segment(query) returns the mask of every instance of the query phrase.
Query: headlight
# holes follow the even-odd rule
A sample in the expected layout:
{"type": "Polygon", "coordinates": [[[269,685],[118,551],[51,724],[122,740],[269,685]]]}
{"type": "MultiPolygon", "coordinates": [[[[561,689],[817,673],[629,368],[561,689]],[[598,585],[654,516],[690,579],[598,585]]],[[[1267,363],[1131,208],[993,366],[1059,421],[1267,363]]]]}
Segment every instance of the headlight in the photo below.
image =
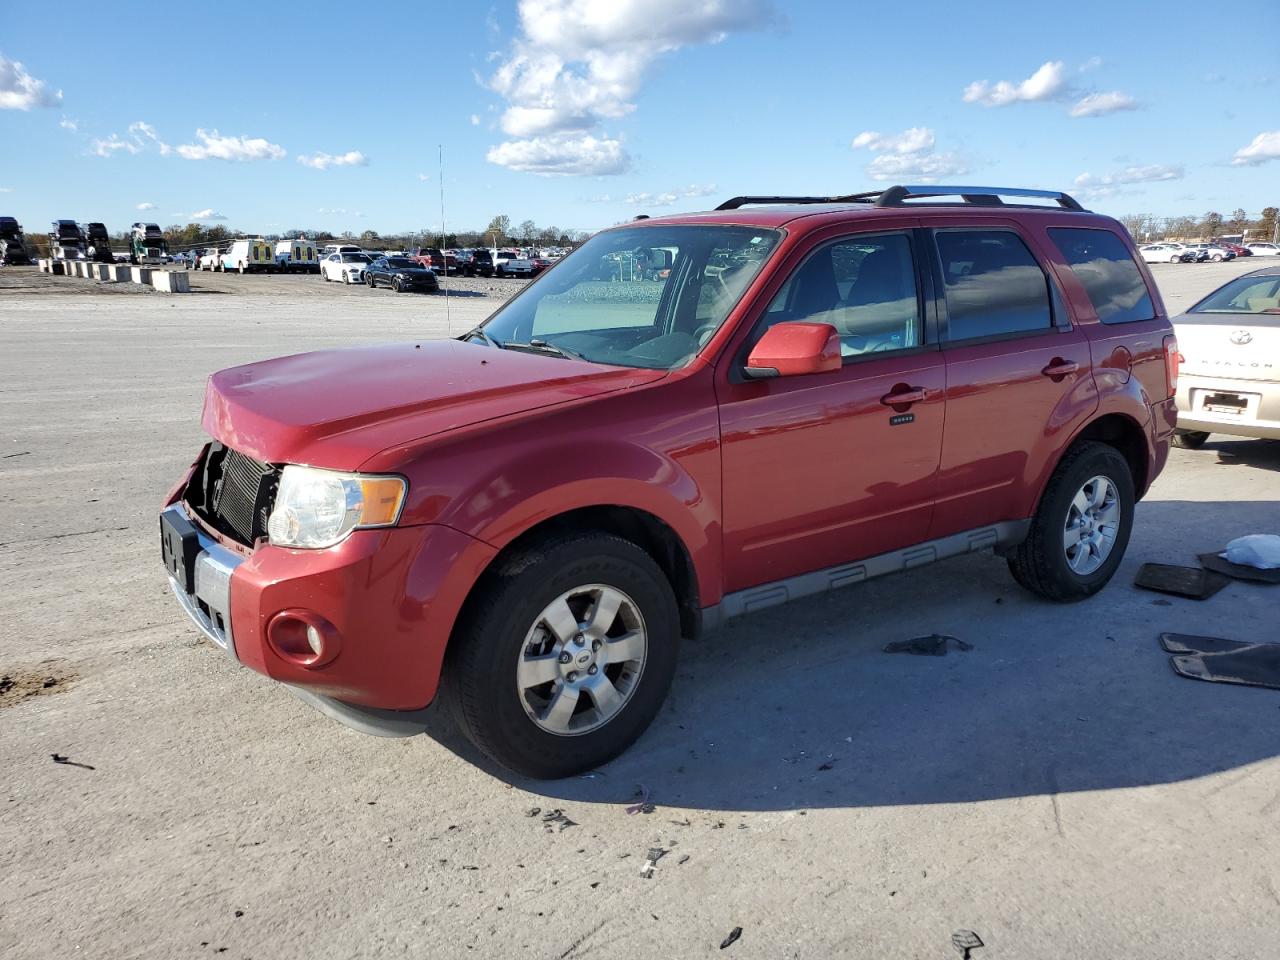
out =
{"type": "Polygon", "coordinates": [[[397,521],[407,492],[407,482],[401,477],[351,474],[288,464],[283,469],[273,510],[268,522],[269,540],[273,545],[306,548],[325,548],[341,542],[356,528],[393,526],[397,521]]]}

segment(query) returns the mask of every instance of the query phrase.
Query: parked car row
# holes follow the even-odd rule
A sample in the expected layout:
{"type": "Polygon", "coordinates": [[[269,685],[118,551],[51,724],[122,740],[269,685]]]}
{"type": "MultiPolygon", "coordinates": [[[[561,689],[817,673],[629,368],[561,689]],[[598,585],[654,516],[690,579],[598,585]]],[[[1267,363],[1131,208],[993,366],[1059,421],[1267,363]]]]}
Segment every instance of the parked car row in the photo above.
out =
{"type": "Polygon", "coordinates": [[[1237,257],[1258,256],[1280,256],[1280,245],[1264,242],[1258,242],[1242,245],[1220,240],[1210,242],[1198,242],[1186,244],[1170,241],[1147,244],[1139,248],[1143,258],[1147,263],[1204,262],[1218,262],[1229,261],[1237,257]]]}

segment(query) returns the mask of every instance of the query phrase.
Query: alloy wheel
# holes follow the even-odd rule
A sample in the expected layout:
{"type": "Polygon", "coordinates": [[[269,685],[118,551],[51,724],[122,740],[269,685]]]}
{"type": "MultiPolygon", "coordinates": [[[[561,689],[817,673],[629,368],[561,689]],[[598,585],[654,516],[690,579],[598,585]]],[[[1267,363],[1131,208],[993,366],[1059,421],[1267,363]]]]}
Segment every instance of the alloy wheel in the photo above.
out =
{"type": "Polygon", "coordinates": [[[557,736],[576,736],[596,730],[614,718],[623,709],[636,690],[645,665],[648,634],[637,603],[619,589],[601,584],[586,584],[563,593],[544,608],[526,636],[516,668],[516,689],[526,713],[540,729],[557,736]]]}
{"type": "Polygon", "coordinates": [[[1084,576],[1092,574],[1102,566],[1112,551],[1120,528],[1121,508],[1116,486],[1108,477],[1098,475],[1086,481],[1072,499],[1064,526],[1063,544],[1068,564],[1074,573],[1084,576]]]}

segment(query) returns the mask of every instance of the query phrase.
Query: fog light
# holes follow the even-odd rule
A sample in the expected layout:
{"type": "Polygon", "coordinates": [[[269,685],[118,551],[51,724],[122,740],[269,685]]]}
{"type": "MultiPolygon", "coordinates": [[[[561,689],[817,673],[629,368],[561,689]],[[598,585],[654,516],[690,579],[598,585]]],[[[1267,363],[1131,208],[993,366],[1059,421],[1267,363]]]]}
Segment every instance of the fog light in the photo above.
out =
{"type": "Polygon", "coordinates": [[[315,612],[303,609],[289,609],[276,614],[269,623],[267,629],[267,639],[274,652],[287,662],[309,668],[321,667],[333,661],[338,654],[340,646],[340,636],[336,628],[324,618],[315,612]]]}

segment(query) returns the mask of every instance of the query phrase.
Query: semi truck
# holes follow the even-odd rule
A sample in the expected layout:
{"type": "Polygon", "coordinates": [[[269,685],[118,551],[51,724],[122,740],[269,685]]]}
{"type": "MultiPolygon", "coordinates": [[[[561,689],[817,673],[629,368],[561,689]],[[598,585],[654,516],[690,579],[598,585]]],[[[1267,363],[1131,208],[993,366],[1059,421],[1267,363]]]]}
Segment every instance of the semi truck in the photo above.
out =
{"type": "Polygon", "coordinates": [[[51,257],[56,260],[86,260],[86,238],[83,231],[75,220],[56,220],[51,223],[52,228],[49,235],[51,257]]]}
{"type": "Polygon", "coordinates": [[[22,229],[16,218],[5,216],[0,216],[0,263],[15,265],[25,265],[31,263],[31,257],[26,248],[22,229]]]}
{"type": "Polygon", "coordinates": [[[114,256],[110,246],[110,239],[105,224],[98,222],[90,222],[85,225],[84,230],[86,245],[86,257],[94,262],[114,263],[114,256]]]}
{"type": "Polygon", "coordinates": [[[167,243],[159,226],[153,223],[134,222],[132,226],[130,238],[130,263],[134,265],[145,264],[160,264],[165,262],[168,254],[167,243]]]}

